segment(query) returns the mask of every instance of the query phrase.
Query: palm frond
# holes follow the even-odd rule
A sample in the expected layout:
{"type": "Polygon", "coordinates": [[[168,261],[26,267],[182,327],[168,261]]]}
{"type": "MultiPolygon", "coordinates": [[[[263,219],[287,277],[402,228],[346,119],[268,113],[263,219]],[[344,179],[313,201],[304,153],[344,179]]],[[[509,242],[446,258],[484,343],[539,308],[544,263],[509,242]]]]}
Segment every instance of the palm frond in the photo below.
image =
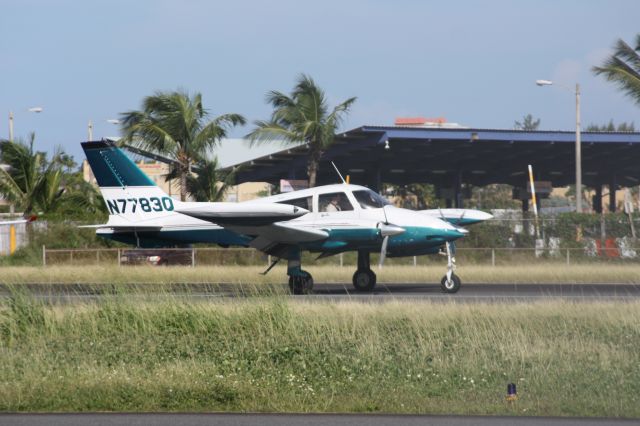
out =
{"type": "Polygon", "coordinates": [[[640,105],[640,56],[638,52],[640,51],[640,33],[636,38],[636,49],[631,48],[627,43],[620,39],[616,43],[614,47],[614,54],[610,57],[606,59],[600,67],[596,66],[592,67],[592,71],[597,75],[603,75],[607,81],[612,82],[617,85],[620,90],[633,99],[636,104],[640,105]]]}

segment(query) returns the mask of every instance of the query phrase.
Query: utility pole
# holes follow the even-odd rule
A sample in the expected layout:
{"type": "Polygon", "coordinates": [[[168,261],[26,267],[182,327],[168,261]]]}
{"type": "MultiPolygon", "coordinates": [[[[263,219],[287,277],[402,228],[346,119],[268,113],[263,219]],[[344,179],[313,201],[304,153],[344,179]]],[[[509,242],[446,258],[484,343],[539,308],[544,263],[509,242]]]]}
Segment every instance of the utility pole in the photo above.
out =
{"type": "Polygon", "coordinates": [[[581,155],[581,128],[580,105],[580,85],[576,83],[575,95],[576,97],[576,135],[575,150],[576,164],[575,168],[576,178],[576,211],[581,214],[582,210],[582,178],[581,155]]]}
{"type": "Polygon", "coordinates": [[[13,124],[14,120],[14,116],[12,111],[10,111],[9,114],[9,141],[12,142],[13,142],[14,132],[13,124]]]}

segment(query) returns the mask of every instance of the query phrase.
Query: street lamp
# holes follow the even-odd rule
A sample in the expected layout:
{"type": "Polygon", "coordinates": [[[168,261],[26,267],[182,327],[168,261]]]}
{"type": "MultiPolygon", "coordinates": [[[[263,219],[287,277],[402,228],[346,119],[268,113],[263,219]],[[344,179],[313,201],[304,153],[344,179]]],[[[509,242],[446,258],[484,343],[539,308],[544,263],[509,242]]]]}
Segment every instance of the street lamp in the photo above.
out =
{"type": "MultiPolygon", "coordinates": [[[[577,82],[575,86],[576,110],[576,119],[575,142],[575,157],[576,163],[575,168],[576,198],[576,211],[580,213],[582,212],[582,183],[581,150],[581,132],[580,109],[580,86],[577,82]]],[[[571,92],[574,91],[568,87],[555,83],[549,80],[536,80],[536,85],[541,86],[557,85],[562,88],[571,92]]]]}
{"type": "MultiPolygon", "coordinates": [[[[14,115],[12,111],[10,111],[9,114],[9,141],[13,143],[14,133],[14,115]]],[[[43,112],[43,108],[39,106],[35,107],[28,108],[28,112],[39,113],[43,112]]]]}

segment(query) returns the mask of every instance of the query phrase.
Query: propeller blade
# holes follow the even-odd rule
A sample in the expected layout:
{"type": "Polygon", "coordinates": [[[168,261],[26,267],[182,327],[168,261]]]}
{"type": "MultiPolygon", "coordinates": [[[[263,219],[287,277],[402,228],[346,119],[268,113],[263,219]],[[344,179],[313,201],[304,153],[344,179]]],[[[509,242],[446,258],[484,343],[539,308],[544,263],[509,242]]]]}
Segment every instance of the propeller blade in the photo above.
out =
{"type": "Polygon", "coordinates": [[[379,264],[379,268],[382,268],[385,258],[386,258],[388,241],[389,241],[389,236],[385,236],[383,240],[382,246],[381,249],[379,264]]]}
{"type": "Polygon", "coordinates": [[[462,223],[462,219],[463,221],[466,211],[467,210],[463,210],[463,211],[459,219],[458,218],[458,222],[457,225],[461,225],[462,223]]]}

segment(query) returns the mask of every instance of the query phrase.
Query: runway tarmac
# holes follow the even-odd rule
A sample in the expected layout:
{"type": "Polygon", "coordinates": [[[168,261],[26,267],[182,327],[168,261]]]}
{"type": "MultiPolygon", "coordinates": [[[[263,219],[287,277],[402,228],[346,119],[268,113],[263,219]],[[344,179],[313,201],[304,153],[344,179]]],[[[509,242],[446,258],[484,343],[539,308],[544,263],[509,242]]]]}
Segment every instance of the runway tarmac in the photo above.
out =
{"type": "Polygon", "coordinates": [[[148,413],[144,414],[122,413],[85,413],[81,414],[0,414],[0,424],[15,426],[62,426],[88,425],[99,426],[146,425],[171,426],[175,425],[190,426],[214,425],[219,426],[247,426],[252,425],[275,426],[327,426],[331,425],[342,426],[364,425],[377,426],[389,425],[398,426],[541,426],[572,426],[585,425],[594,426],[617,425],[638,425],[638,420],[585,418],[531,417],[462,416],[381,415],[371,414],[221,414],[216,413],[192,414],[170,414],[148,413]]]}
{"type": "MultiPolygon", "coordinates": [[[[438,284],[405,284],[401,283],[379,284],[373,293],[356,292],[350,284],[320,283],[314,286],[313,294],[301,296],[287,296],[294,300],[314,301],[315,300],[384,302],[398,300],[405,300],[470,303],[495,302],[531,302],[544,300],[587,301],[640,301],[640,284],[494,284],[474,283],[464,284],[458,293],[452,295],[443,293],[438,284]]],[[[118,286],[118,293],[131,292],[131,297],[152,297],[157,294],[171,294],[196,300],[246,297],[255,293],[257,286],[242,286],[235,284],[178,284],[161,287],[162,291],[156,294],[158,286],[152,284],[123,286],[118,286]]],[[[115,287],[107,285],[85,284],[25,284],[24,287],[35,297],[51,303],[67,303],[86,300],[98,300],[105,296],[114,292],[115,287]]],[[[7,286],[0,285],[0,297],[8,297],[11,292],[7,286]]],[[[286,286],[277,287],[284,294],[286,286]]]]}

